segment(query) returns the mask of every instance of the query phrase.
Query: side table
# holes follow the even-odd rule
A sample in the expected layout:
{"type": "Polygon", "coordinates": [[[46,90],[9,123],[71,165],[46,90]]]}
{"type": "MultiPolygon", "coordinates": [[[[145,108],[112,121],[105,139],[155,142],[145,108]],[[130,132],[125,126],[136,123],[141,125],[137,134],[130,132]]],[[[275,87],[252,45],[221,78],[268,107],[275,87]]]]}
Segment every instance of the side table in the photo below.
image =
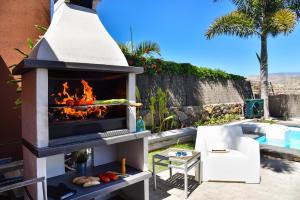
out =
{"type": "Polygon", "coordinates": [[[189,150],[174,148],[169,148],[157,154],[153,155],[153,172],[154,184],[154,188],[155,190],[157,186],[156,183],[156,172],[155,168],[157,165],[161,166],[165,166],[169,168],[170,176],[171,178],[172,174],[172,169],[174,168],[183,170],[184,174],[184,188],[185,198],[189,197],[188,196],[188,173],[193,167],[197,167],[196,170],[196,175],[195,179],[201,184],[201,180],[200,167],[201,156],[200,152],[189,150]],[[171,156],[169,154],[170,152],[191,152],[192,155],[187,157],[171,156]],[[170,164],[162,163],[162,161],[163,161],[168,161],[169,163],[170,164]],[[176,162],[176,165],[173,163],[176,162]]]}

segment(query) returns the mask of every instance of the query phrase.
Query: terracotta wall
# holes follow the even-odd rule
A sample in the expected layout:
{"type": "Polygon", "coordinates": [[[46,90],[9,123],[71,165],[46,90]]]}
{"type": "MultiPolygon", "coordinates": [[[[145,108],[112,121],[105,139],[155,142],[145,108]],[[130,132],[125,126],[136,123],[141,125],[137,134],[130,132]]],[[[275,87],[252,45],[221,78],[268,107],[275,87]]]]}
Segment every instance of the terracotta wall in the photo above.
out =
{"type": "Polygon", "coordinates": [[[50,20],[50,0],[4,0],[0,2],[0,93],[1,91],[0,100],[0,158],[11,156],[15,159],[21,159],[22,155],[21,150],[21,109],[14,109],[14,102],[18,96],[15,91],[16,86],[6,84],[10,71],[8,70],[8,66],[19,63],[22,59],[22,57],[12,49],[19,48],[26,52],[30,52],[26,41],[29,37],[34,40],[38,37],[39,33],[34,27],[35,24],[46,26],[49,26],[50,20]]]}

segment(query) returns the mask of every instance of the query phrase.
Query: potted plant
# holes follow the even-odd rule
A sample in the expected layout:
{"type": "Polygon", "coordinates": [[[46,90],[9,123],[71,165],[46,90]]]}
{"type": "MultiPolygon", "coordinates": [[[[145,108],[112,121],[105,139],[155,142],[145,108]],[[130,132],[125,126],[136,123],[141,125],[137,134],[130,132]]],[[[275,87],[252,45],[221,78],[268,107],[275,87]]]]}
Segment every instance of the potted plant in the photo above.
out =
{"type": "Polygon", "coordinates": [[[80,150],[75,153],[75,163],[77,172],[81,174],[85,174],[87,166],[87,162],[89,155],[87,151],[88,150],[80,150]]]}

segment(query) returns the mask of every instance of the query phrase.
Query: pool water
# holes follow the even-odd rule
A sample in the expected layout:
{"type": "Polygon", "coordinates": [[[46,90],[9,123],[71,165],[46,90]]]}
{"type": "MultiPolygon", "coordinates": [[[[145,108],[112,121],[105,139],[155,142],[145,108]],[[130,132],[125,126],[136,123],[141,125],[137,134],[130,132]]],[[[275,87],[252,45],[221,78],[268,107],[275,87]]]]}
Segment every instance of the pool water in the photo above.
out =
{"type": "Polygon", "coordinates": [[[278,139],[268,138],[265,136],[260,137],[256,139],[260,144],[266,144],[271,145],[278,146],[290,149],[290,148],[295,149],[300,149],[300,128],[288,128],[286,132],[285,131],[285,135],[284,139],[278,139]]]}

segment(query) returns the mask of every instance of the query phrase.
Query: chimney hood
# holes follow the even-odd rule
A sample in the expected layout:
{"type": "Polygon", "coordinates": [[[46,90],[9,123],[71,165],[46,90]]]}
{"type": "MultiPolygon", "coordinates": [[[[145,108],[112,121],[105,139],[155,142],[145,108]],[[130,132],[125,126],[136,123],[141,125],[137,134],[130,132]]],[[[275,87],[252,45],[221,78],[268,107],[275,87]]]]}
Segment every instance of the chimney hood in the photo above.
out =
{"type": "MultiPolygon", "coordinates": [[[[118,45],[105,29],[98,16],[95,10],[85,7],[65,2],[65,0],[58,0],[54,6],[54,13],[51,24],[43,37],[34,47],[28,57],[16,66],[13,70],[13,75],[21,75],[33,69],[40,68],[44,68],[56,70],[79,70],[83,71],[87,70],[112,72],[131,73],[139,74],[144,72],[143,67],[132,67],[128,66],[127,60],[118,45]]],[[[93,0],[93,8],[95,7],[95,3],[98,0],[93,0]]]]}
{"type": "Polygon", "coordinates": [[[41,41],[35,46],[28,59],[70,62],[80,63],[101,64],[109,65],[128,66],[127,60],[117,44],[108,33],[101,22],[97,14],[94,10],[80,6],[64,2],[64,0],[61,0],[55,3],[53,19],[48,30],[41,41]]]}
{"type": "MultiPolygon", "coordinates": [[[[58,0],[54,6],[54,13],[52,21],[47,31],[43,37],[34,47],[28,57],[16,66],[13,70],[13,75],[21,75],[32,69],[41,68],[64,70],[83,70],[106,71],[114,71],[128,73],[143,73],[143,68],[139,67],[132,67],[128,66],[127,60],[118,45],[105,29],[98,16],[95,10],[81,6],[65,2],[65,0],[58,0]]],[[[93,2],[93,8],[95,5],[95,0],[93,2]]]]}

